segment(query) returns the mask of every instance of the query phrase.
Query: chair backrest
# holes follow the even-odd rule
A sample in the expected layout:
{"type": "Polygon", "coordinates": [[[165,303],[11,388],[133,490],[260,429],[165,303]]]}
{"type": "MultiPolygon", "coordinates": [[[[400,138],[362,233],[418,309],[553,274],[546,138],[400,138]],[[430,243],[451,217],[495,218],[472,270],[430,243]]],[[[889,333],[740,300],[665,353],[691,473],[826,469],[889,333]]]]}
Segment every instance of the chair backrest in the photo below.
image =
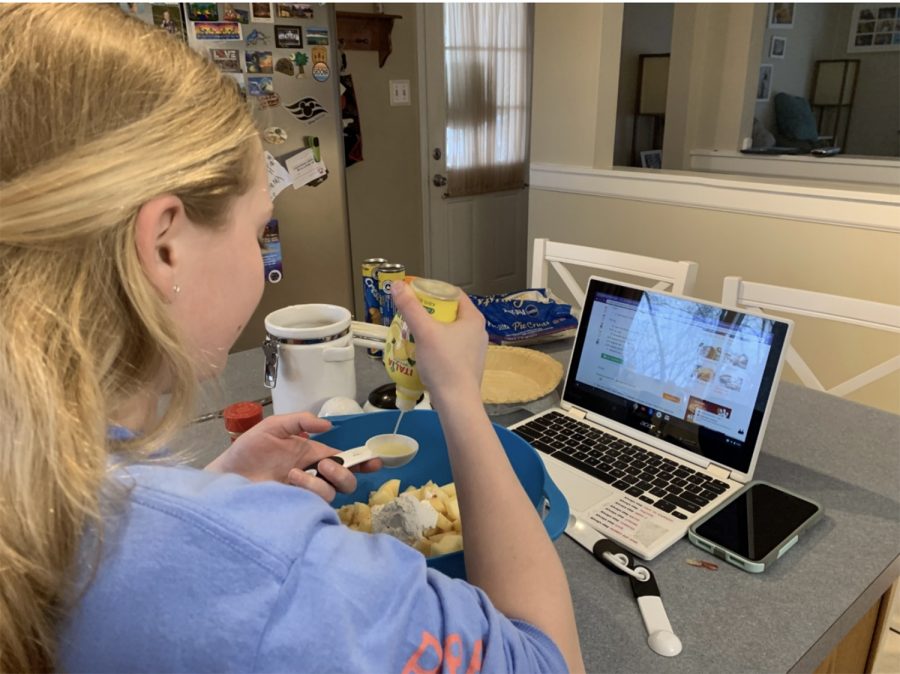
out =
{"type": "Polygon", "coordinates": [[[669,290],[675,294],[686,295],[692,292],[697,273],[698,263],[686,261],[673,261],[610,250],[557,242],[544,238],[536,238],[534,242],[531,287],[548,287],[549,271],[551,267],[558,273],[570,293],[574,296],[577,305],[581,310],[584,291],[564,265],[568,264],[640,278],[655,282],[654,289],[669,290]]]}
{"type": "MultiPolygon", "coordinates": [[[[724,278],[722,304],[733,307],[747,307],[821,319],[871,328],[900,334],[900,306],[853,298],[760,283],[742,281],[741,277],[732,276],[724,278]]],[[[839,396],[844,396],[895,371],[900,370],[900,355],[895,356],[827,390],[791,344],[786,353],[786,361],[805,385],[811,388],[839,396]]]]}

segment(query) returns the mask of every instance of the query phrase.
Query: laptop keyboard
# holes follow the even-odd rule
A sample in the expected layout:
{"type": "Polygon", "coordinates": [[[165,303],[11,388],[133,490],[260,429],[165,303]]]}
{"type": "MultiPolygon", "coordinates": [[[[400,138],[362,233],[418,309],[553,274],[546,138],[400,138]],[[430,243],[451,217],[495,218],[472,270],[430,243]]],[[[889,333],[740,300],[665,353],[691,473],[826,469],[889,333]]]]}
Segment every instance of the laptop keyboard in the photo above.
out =
{"type": "Polygon", "coordinates": [[[551,412],[512,430],[537,449],[651,505],[680,519],[688,519],[682,511],[694,513],[730,488],[729,484],[628,442],[616,436],[557,412],[551,412]]]}

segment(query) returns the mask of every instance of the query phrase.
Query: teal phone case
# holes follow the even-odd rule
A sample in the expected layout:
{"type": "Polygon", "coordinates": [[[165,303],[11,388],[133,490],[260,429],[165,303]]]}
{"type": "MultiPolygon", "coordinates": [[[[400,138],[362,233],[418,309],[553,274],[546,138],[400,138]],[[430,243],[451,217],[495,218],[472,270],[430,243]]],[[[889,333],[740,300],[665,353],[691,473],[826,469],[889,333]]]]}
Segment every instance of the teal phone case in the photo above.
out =
{"type": "Polygon", "coordinates": [[[751,573],[761,573],[797,543],[802,533],[816,522],[821,517],[823,510],[819,503],[782,487],[765,481],[754,481],[745,485],[730,498],[718,506],[712,511],[689,527],[688,538],[692,544],[735,566],[751,573]],[[739,554],[703,537],[696,533],[696,528],[711,518],[743,493],[755,485],[765,484],[772,488],[811,504],[816,508],[815,512],[785,537],[781,542],[773,547],[772,551],[761,560],[750,560],[739,554]]]}

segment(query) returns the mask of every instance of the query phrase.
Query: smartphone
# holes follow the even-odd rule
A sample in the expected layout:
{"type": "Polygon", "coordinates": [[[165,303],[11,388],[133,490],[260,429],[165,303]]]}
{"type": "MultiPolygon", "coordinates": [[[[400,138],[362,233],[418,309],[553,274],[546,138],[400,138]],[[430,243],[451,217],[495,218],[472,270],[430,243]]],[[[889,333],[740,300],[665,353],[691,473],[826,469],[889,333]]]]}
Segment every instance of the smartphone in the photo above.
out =
{"type": "Polygon", "coordinates": [[[689,528],[688,537],[693,544],[748,572],[760,573],[788,551],[799,539],[800,534],[816,522],[823,512],[821,506],[815,502],[763,481],[755,481],[748,484],[728,500],[689,528]]]}

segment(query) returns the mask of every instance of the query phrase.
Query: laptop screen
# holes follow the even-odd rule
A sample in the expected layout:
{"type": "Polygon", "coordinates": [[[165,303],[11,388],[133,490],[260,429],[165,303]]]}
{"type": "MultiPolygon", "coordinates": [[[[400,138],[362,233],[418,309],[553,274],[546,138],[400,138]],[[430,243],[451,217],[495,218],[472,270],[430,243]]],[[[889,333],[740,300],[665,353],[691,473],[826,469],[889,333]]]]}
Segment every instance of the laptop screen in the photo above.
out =
{"type": "Polygon", "coordinates": [[[749,470],[789,327],[788,322],[733,310],[687,298],[623,285],[594,278],[590,282],[563,395],[566,401],[742,472],[749,470]]]}

